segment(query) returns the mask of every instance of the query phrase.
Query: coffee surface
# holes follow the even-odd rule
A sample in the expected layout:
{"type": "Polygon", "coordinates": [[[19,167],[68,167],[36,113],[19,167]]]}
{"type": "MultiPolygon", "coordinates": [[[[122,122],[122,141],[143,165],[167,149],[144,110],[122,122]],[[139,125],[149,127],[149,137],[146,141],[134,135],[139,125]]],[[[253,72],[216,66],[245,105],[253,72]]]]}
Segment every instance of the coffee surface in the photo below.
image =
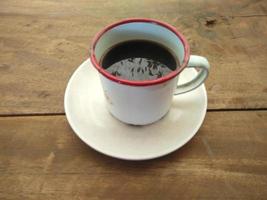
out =
{"type": "Polygon", "coordinates": [[[177,59],[173,55],[169,50],[162,45],[155,42],[148,41],[142,40],[134,40],[120,43],[114,46],[107,51],[101,59],[101,63],[104,69],[111,74],[120,78],[130,80],[154,80],[165,76],[170,73],[178,67],[177,59]]]}

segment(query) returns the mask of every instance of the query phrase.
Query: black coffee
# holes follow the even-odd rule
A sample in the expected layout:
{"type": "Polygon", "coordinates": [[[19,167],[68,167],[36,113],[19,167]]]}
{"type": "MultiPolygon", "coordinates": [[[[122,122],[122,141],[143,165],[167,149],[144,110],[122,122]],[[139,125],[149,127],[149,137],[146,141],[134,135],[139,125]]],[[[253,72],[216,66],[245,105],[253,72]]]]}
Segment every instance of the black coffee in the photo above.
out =
{"type": "Polygon", "coordinates": [[[157,79],[164,76],[168,74],[177,68],[178,64],[177,60],[169,50],[163,46],[157,43],[149,41],[141,40],[134,40],[120,43],[116,45],[109,49],[105,55],[101,58],[101,63],[104,69],[113,75],[119,77],[123,79],[132,80],[152,80],[157,79]]]}

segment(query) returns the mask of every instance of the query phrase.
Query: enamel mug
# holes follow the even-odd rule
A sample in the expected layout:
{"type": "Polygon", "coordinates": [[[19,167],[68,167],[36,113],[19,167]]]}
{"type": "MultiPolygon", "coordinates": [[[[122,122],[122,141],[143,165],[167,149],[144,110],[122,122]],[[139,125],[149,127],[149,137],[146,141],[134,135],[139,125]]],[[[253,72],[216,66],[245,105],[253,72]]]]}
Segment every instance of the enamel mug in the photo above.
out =
{"type": "Polygon", "coordinates": [[[210,66],[206,58],[194,55],[190,55],[190,51],[188,43],[183,35],[172,26],[160,21],[152,19],[127,19],[110,25],[106,27],[96,35],[93,41],[91,52],[91,61],[94,67],[98,70],[104,94],[106,98],[107,106],[110,113],[119,120],[128,124],[139,125],[143,125],[152,123],[162,118],[167,113],[170,108],[173,96],[188,92],[200,86],[208,76],[210,66]],[[132,80],[127,80],[114,76],[106,71],[101,65],[100,61],[102,57],[110,48],[119,43],[132,40],[147,40],[156,42],[171,50],[176,56],[180,65],[175,70],[163,77],[153,80],[136,81],[132,80]],[[197,68],[197,74],[194,79],[186,83],[179,85],[178,82],[179,75],[186,67],[193,68],[197,68]]]}

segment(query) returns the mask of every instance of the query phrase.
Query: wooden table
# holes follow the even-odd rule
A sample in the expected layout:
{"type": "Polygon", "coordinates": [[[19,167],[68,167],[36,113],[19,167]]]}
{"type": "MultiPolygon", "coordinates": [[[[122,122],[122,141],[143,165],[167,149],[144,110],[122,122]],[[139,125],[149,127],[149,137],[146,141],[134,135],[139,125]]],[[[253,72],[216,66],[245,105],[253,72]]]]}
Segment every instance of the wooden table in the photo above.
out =
{"type": "Polygon", "coordinates": [[[205,0],[161,0],[127,1],[118,0],[110,1],[97,0],[93,1],[80,0],[76,1],[38,0],[1,0],[0,5],[0,199],[94,199],[146,199],[223,199],[267,199],[267,0],[239,0],[235,1],[205,0]],[[206,85],[208,93],[208,112],[204,123],[195,137],[183,148],[163,158],[141,162],[132,162],[113,159],[96,152],[87,146],[74,135],[66,119],[63,107],[63,96],[67,81],[78,65],[88,57],[90,43],[94,34],[104,26],[126,17],[148,17],[168,22],[178,28],[187,38],[191,46],[192,53],[206,56],[213,67],[206,85]]]}

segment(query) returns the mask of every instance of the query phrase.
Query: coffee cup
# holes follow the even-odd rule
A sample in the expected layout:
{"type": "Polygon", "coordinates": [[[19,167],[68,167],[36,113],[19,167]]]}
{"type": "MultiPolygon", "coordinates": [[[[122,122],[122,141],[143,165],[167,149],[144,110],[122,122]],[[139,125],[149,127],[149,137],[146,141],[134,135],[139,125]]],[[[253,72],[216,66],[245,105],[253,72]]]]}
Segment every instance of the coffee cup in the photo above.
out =
{"type": "Polygon", "coordinates": [[[208,60],[203,56],[190,55],[190,50],[189,45],[184,36],[175,28],[167,23],[152,19],[139,19],[126,19],[110,25],[106,27],[97,34],[93,40],[91,50],[90,58],[94,67],[98,70],[104,94],[106,98],[107,106],[110,113],[119,120],[128,124],[139,125],[145,125],[155,122],[163,117],[170,109],[174,94],[178,96],[184,93],[190,92],[198,87],[205,81],[208,76],[210,67],[208,60]],[[128,80],[113,75],[106,70],[101,64],[101,60],[104,54],[112,47],[123,42],[134,40],[146,40],[156,42],[164,46],[174,52],[180,66],[165,76],[152,80],[128,80]],[[197,74],[193,79],[186,83],[178,85],[179,75],[185,68],[197,68],[197,74]]]}

